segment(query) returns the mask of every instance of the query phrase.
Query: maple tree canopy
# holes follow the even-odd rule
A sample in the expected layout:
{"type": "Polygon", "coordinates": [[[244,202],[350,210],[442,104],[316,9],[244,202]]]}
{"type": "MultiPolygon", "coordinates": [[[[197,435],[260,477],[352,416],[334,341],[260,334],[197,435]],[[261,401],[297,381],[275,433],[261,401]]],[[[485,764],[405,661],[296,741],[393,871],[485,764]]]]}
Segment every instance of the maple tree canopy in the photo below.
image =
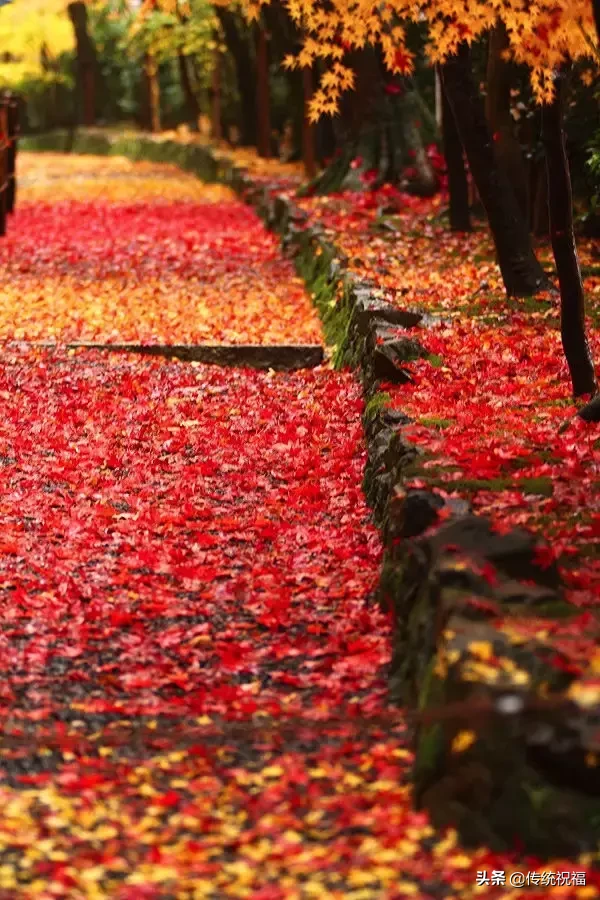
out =
{"type": "MultiPolygon", "coordinates": [[[[540,104],[553,98],[553,72],[567,60],[590,59],[590,70],[583,76],[590,79],[600,56],[596,39],[591,0],[573,0],[557,5],[556,0],[545,0],[532,4],[519,0],[465,0],[459,3],[448,0],[431,0],[416,3],[412,0],[395,0],[375,5],[369,0],[328,0],[327,9],[320,0],[289,0],[284,4],[292,19],[306,35],[298,56],[288,56],[284,63],[291,68],[310,66],[317,59],[324,59],[329,65],[312,100],[311,117],[316,121],[322,114],[336,114],[341,94],[354,86],[354,71],[343,61],[347,51],[371,45],[380,46],[387,67],[392,74],[411,74],[415,56],[406,45],[406,26],[411,22],[426,22],[428,27],[427,53],[432,64],[442,62],[456,51],[462,40],[471,43],[500,21],[506,26],[510,44],[509,51],[515,61],[528,65],[534,95],[540,104]]],[[[257,20],[263,7],[273,0],[241,0],[241,6],[248,20],[257,20]]],[[[175,9],[178,0],[147,0],[142,9],[175,9]]],[[[231,6],[230,0],[216,0],[214,5],[231,6]]]]}
{"type": "MultiPolygon", "coordinates": [[[[313,100],[312,117],[336,113],[341,92],[353,84],[353,73],[343,61],[346,50],[373,44],[381,47],[387,68],[394,74],[411,74],[414,63],[413,53],[405,45],[405,27],[410,22],[426,22],[428,26],[427,54],[432,63],[440,63],[455,52],[463,40],[471,43],[500,21],[505,25],[510,41],[510,52],[515,61],[528,65],[534,95],[540,104],[553,98],[553,72],[567,60],[590,58],[590,69],[598,61],[592,6],[590,0],[572,0],[559,6],[552,0],[528,5],[519,0],[467,0],[459,4],[444,0],[432,0],[416,4],[407,0],[396,0],[375,6],[365,0],[331,0],[326,12],[317,0],[290,0],[288,7],[292,18],[306,29],[308,36],[297,59],[287,59],[287,65],[309,65],[317,58],[329,59],[331,64],[313,100]]],[[[256,8],[249,7],[250,15],[256,15],[256,8]]]]}

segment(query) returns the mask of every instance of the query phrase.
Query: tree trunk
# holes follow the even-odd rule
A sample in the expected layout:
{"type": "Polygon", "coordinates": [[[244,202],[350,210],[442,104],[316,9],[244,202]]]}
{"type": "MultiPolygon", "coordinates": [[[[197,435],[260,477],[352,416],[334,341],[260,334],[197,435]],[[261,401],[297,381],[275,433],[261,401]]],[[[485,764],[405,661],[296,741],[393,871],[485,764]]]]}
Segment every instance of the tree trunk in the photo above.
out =
{"type": "Polygon", "coordinates": [[[190,120],[197,128],[200,111],[198,100],[192,86],[188,65],[188,59],[181,51],[178,55],[178,61],[180,76],[180,82],[190,120]]]}
{"type": "Polygon", "coordinates": [[[77,0],[77,2],[70,2],[67,8],[74,29],[77,55],[77,85],[80,102],[80,108],[83,124],[87,126],[94,125],[96,120],[96,86],[97,58],[95,48],[88,30],[87,10],[84,2],[77,0]]]}
{"type": "Polygon", "coordinates": [[[238,30],[235,17],[232,12],[220,6],[216,6],[215,11],[222,27],[226,45],[232,55],[235,68],[237,85],[241,107],[241,144],[245,146],[256,146],[257,127],[256,104],[256,70],[250,54],[250,49],[248,41],[238,30]]]}
{"type": "Polygon", "coordinates": [[[515,135],[513,121],[510,110],[510,92],[514,82],[514,64],[503,58],[503,52],[509,48],[508,34],[503,23],[499,22],[490,33],[487,72],[487,90],[485,106],[489,127],[493,136],[496,158],[505,171],[525,219],[529,214],[528,177],[520,144],[515,135]]]}
{"type": "Polygon", "coordinates": [[[561,336],[571,378],[574,397],[595,392],[597,387],[592,357],[585,331],[585,299],[574,234],[571,181],[566,148],[566,139],[563,126],[564,102],[567,74],[567,66],[558,73],[555,82],[555,98],[551,104],[544,105],[542,112],[542,133],[545,150],[549,191],[548,196],[551,242],[559,280],[561,303],[561,336]]]}
{"type": "Polygon", "coordinates": [[[304,105],[302,139],[303,161],[306,174],[309,178],[313,178],[316,173],[315,128],[309,119],[309,107],[313,92],[312,70],[308,67],[303,67],[302,74],[304,105]]]}
{"type": "Polygon", "coordinates": [[[534,235],[548,237],[550,229],[548,206],[548,188],[547,173],[544,161],[535,163],[533,176],[533,200],[531,214],[531,227],[534,235]]]}
{"type": "Polygon", "coordinates": [[[593,12],[598,42],[600,43],[600,0],[592,0],[593,12]]]}
{"type": "Polygon", "coordinates": [[[317,152],[317,159],[320,166],[326,166],[335,153],[336,149],[336,137],[332,117],[321,117],[315,127],[315,137],[317,152]]]}
{"type": "Polygon", "coordinates": [[[435,66],[435,118],[438,131],[441,135],[443,132],[443,109],[444,99],[441,79],[438,66],[435,66]]]}
{"type": "Polygon", "coordinates": [[[7,117],[8,121],[8,133],[9,145],[7,155],[7,171],[8,181],[6,195],[6,210],[10,215],[14,212],[16,204],[16,188],[17,190],[16,177],[20,111],[18,98],[14,96],[9,96],[7,117]]]}
{"type": "Polygon", "coordinates": [[[149,122],[151,133],[157,133],[161,131],[160,87],[158,76],[158,66],[155,58],[152,54],[148,52],[145,59],[145,73],[148,97],[149,122]]]}
{"type": "Polygon", "coordinates": [[[270,96],[269,78],[268,40],[265,29],[262,25],[258,24],[256,28],[256,55],[257,65],[256,94],[257,124],[257,148],[259,156],[266,158],[271,158],[270,96]]]}
{"type": "Polygon", "coordinates": [[[450,227],[453,232],[466,232],[471,231],[468,179],[465,164],[463,148],[451,107],[444,90],[442,90],[441,104],[443,145],[448,178],[450,227]]]}
{"type": "MultiPolygon", "coordinates": [[[[57,95],[57,86],[55,82],[50,84],[50,86],[47,96],[46,112],[44,117],[45,125],[51,130],[57,127],[59,121],[57,95]]],[[[49,74],[56,73],[58,68],[52,58],[46,42],[43,42],[40,49],[40,65],[43,72],[49,74]]]]}
{"type": "Polygon", "coordinates": [[[6,233],[7,201],[8,171],[8,103],[4,98],[0,97],[0,237],[4,237],[6,233]]]}
{"type": "Polygon", "coordinates": [[[453,111],[458,130],[468,159],[470,169],[488,218],[505,287],[509,296],[530,296],[550,286],[547,278],[534,254],[527,221],[522,214],[506,174],[496,159],[492,138],[486,120],[483,101],[473,79],[471,52],[468,44],[462,43],[456,55],[450,57],[440,68],[443,86],[453,111]]]}
{"type": "Polygon", "coordinates": [[[214,52],[211,91],[211,137],[216,140],[221,140],[222,136],[221,113],[221,53],[217,46],[214,52]]]}
{"type": "Polygon", "coordinates": [[[416,121],[418,101],[415,92],[411,91],[406,94],[402,103],[401,126],[404,143],[408,149],[413,160],[416,177],[411,183],[411,191],[419,196],[427,197],[431,196],[437,191],[438,183],[422,140],[421,133],[416,121]]]}

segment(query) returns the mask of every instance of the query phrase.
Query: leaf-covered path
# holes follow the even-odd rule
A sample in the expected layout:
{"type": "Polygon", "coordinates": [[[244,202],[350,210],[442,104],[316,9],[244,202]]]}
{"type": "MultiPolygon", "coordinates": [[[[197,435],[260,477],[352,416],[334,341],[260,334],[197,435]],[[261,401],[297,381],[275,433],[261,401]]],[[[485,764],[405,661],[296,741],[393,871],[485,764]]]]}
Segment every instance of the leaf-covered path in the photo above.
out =
{"type": "Polygon", "coordinates": [[[26,204],[19,209],[18,223],[0,244],[0,269],[7,292],[0,307],[0,338],[160,343],[312,343],[320,341],[320,325],[293,267],[280,256],[277,238],[265,231],[256,215],[220,186],[207,186],[173,166],[132,163],[123,158],[78,157],[76,163],[53,153],[40,156],[21,154],[19,191],[26,204]]]}
{"type": "MultiPolygon", "coordinates": [[[[457,849],[453,835],[439,836],[411,806],[408,773],[411,759],[399,714],[386,705],[385,667],[389,654],[389,626],[372,600],[381,550],[359,487],[363,468],[359,389],[350,375],[324,368],[293,374],[258,373],[102,354],[36,350],[14,339],[112,337],[180,341],[212,323],[211,340],[317,337],[320,328],[292,271],[256,218],[222,189],[204,187],[169,169],[102,160],[45,157],[26,160],[24,203],[1,250],[6,302],[2,308],[0,456],[3,489],[0,499],[0,719],[0,897],[95,898],[356,898],[510,896],[505,886],[476,888],[477,869],[510,869],[512,860],[457,849]],[[276,302],[266,308],[266,266],[276,302]],[[53,178],[38,176],[51,162],[53,178]]],[[[560,897],[578,896],[577,889],[565,888],[560,897]]]]}

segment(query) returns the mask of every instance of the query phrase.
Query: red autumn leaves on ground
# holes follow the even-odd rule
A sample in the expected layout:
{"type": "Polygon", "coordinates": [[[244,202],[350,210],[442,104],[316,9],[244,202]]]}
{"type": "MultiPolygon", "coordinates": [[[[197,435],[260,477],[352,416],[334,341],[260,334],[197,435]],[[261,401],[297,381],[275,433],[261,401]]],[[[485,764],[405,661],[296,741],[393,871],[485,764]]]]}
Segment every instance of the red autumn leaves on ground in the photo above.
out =
{"type": "MultiPolygon", "coordinates": [[[[0,374],[0,461],[3,489],[0,505],[0,716],[4,736],[0,750],[0,898],[246,898],[265,900],[312,897],[372,898],[506,896],[505,886],[476,888],[477,870],[534,869],[537,861],[460,850],[454,833],[440,836],[410,804],[410,755],[402,717],[385,703],[389,626],[371,599],[379,570],[380,546],[359,487],[364,465],[358,388],[350,374],[321,369],[292,375],[229,370],[107,354],[38,350],[11,342],[17,336],[6,318],[0,374]]],[[[199,271],[163,205],[147,198],[167,184],[171,193],[170,217],[203,238],[203,270],[213,268],[211,312],[229,322],[231,277],[246,285],[235,297],[238,327],[256,335],[254,275],[263,272],[267,247],[272,271],[291,273],[254,217],[231,200],[166,169],[138,165],[107,163],[100,198],[87,174],[104,162],[74,159],[52,161],[54,177],[45,203],[20,209],[3,262],[15,283],[35,282],[36,309],[23,302],[24,331],[41,339],[88,335],[76,318],[98,303],[85,328],[124,338],[123,327],[160,321],[166,339],[179,342],[194,325],[192,290],[182,319],[165,319],[172,297],[148,307],[112,290],[119,277],[135,296],[149,280],[160,286],[160,264],[177,281],[179,270],[199,271]],[[240,227],[240,251],[229,238],[240,227]]],[[[265,323],[289,337],[286,303],[300,303],[299,326],[319,332],[306,297],[287,281],[282,314],[265,323]]],[[[590,871],[587,888],[566,887],[557,897],[590,897],[597,880],[590,871]]],[[[557,861],[540,869],[570,871],[574,864],[557,861]]],[[[47,157],[27,163],[39,171],[47,157]]]]}
{"type": "Polygon", "coordinates": [[[0,338],[36,340],[162,343],[319,343],[321,338],[320,326],[291,263],[280,256],[277,238],[265,230],[254,212],[238,201],[225,187],[204,185],[173,167],[130,162],[122,158],[86,158],[74,164],[66,157],[44,156],[41,161],[25,153],[20,159],[20,199],[19,224],[0,245],[0,272],[6,289],[0,311],[0,338]]]}
{"type": "MultiPolygon", "coordinates": [[[[499,530],[521,525],[547,538],[546,563],[555,558],[567,585],[567,599],[578,608],[596,608],[600,594],[600,427],[576,419],[563,428],[574,412],[558,326],[557,300],[545,295],[530,301],[506,299],[487,233],[481,226],[472,235],[451,235],[442,216],[444,200],[423,201],[386,187],[382,191],[339,195],[326,203],[316,197],[301,202],[323,225],[331,238],[349,257],[351,268],[379,288],[383,297],[402,308],[421,310],[427,314],[422,326],[411,331],[430,355],[409,364],[412,382],[403,386],[384,385],[392,406],[402,409],[415,421],[404,433],[424,451],[424,472],[405,487],[433,487],[444,496],[455,493],[468,498],[476,511],[491,516],[499,530]]],[[[551,630],[549,640],[566,651],[577,671],[585,675],[599,637],[597,616],[584,613],[567,624],[558,622],[551,630]]],[[[587,294],[591,342],[596,360],[600,358],[600,248],[597,242],[581,240],[579,246],[587,294]]],[[[542,244],[539,249],[546,265],[550,265],[550,249],[542,244]]]]}

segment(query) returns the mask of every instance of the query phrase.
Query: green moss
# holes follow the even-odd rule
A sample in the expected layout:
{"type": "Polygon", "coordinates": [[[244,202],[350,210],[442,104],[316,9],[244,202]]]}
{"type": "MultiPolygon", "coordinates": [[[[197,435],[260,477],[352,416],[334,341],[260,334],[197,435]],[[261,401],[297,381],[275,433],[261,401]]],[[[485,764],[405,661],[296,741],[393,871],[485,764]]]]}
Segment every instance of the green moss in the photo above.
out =
{"type": "Polygon", "coordinates": [[[535,612],[535,617],[553,619],[566,619],[578,615],[577,608],[563,601],[556,600],[544,603],[536,604],[534,608],[520,604],[505,604],[502,611],[507,615],[513,615],[517,617],[524,614],[530,615],[535,612]]]}
{"type": "Polygon", "coordinates": [[[532,811],[538,814],[543,812],[545,808],[552,808],[552,799],[555,799],[556,792],[550,787],[534,786],[524,783],[523,786],[531,805],[532,811]]]}
{"type": "Polygon", "coordinates": [[[392,399],[390,394],[386,392],[376,392],[369,400],[366,405],[363,416],[366,422],[370,422],[374,420],[378,414],[387,406],[391,403],[392,399]]]}
{"type": "Polygon", "coordinates": [[[421,689],[419,695],[418,706],[419,710],[423,710],[432,705],[439,705],[445,698],[445,694],[444,683],[439,679],[435,673],[437,659],[433,658],[430,662],[423,677],[421,689]]]}
{"type": "Polygon", "coordinates": [[[509,489],[513,484],[512,479],[505,477],[497,477],[489,479],[464,478],[448,481],[441,480],[439,484],[444,486],[448,490],[455,492],[473,493],[479,491],[501,491],[509,489]]]}
{"type": "Polygon", "coordinates": [[[66,131],[58,131],[42,135],[25,138],[20,142],[21,149],[38,152],[48,151],[71,152],[81,154],[125,156],[134,160],[144,160],[174,164],[197,175],[206,181],[219,181],[226,180],[222,162],[214,158],[208,148],[195,145],[180,144],[174,141],[157,141],[141,136],[113,136],[94,131],[77,130],[71,133],[66,131]]]}
{"type": "Polygon", "coordinates": [[[423,729],[419,736],[415,757],[415,769],[414,776],[416,783],[422,783],[427,781],[430,774],[436,772],[439,767],[441,757],[443,756],[444,744],[443,730],[440,724],[437,723],[433,725],[423,729]]]}
{"type": "Polygon", "coordinates": [[[444,361],[442,357],[436,354],[427,354],[425,357],[430,363],[433,367],[439,368],[444,365],[444,361]]]}
{"type": "Polygon", "coordinates": [[[426,427],[435,428],[439,430],[442,430],[449,427],[453,424],[453,420],[449,419],[432,416],[433,417],[423,417],[419,419],[419,423],[426,427]]]}
{"type": "Polygon", "coordinates": [[[544,477],[534,477],[530,478],[519,479],[516,483],[516,486],[524,492],[528,494],[545,496],[548,497],[553,495],[553,485],[551,479],[544,477]]]}
{"type": "Polygon", "coordinates": [[[421,478],[433,487],[443,487],[447,492],[473,494],[480,491],[500,492],[506,490],[520,490],[527,494],[546,496],[551,496],[553,492],[553,487],[551,479],[542,477],[532,478],[515,479],[509,475],[486,479],[472,478],[466,478],[450,479],[448,476],[457,471],[461,471],[459,466],[438,466],[423,470],[421,461],[412,474],[421,478]]]}

